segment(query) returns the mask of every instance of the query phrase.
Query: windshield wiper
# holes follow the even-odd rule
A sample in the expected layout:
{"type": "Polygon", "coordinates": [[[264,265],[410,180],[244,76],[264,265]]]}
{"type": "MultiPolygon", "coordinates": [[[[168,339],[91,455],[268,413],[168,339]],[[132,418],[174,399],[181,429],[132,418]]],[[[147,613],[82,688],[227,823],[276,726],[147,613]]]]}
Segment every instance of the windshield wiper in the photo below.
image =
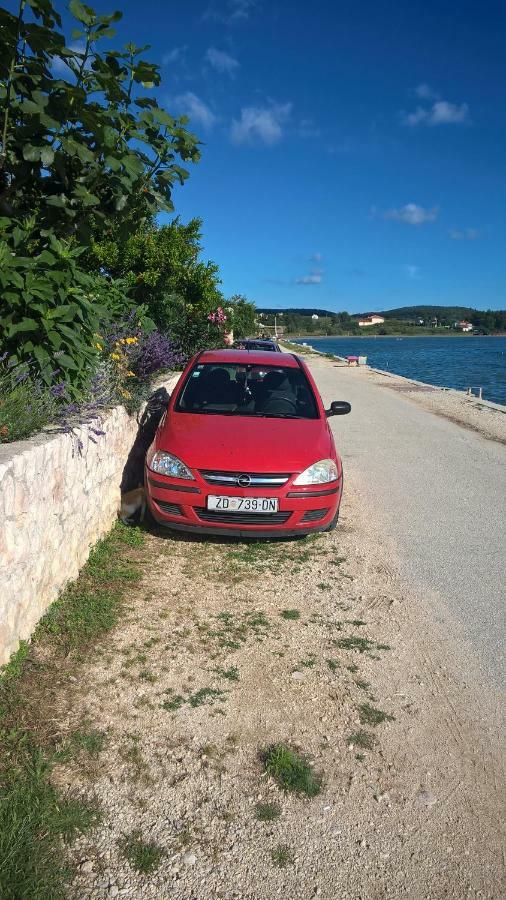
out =
{"type": "Polygon", "coordinates": [[[292,414],[257,413],[253,413],[257,417],[273,418],[286,419],[302,419],[306,417],[292,414]]]}

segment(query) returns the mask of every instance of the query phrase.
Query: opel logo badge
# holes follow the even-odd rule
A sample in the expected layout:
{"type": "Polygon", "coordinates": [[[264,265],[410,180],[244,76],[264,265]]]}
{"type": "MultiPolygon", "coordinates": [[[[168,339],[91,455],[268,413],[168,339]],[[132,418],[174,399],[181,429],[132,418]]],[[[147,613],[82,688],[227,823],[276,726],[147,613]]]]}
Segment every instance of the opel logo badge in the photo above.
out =
{"type": "Polygon", "coordinates": [[[245,487],[249,487],[251,483],[251,479],[250,475],[246,474],[242,474],[238,477],[237,481],[238,485],[245,488],[245,487]]]}

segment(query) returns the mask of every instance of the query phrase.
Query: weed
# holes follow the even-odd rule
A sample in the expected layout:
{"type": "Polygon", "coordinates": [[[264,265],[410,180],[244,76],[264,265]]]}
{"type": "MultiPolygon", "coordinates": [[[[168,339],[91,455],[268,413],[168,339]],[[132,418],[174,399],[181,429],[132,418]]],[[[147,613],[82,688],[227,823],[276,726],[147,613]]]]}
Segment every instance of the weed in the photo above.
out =
{"type": "Polygon", "coordinates": [[[370,683],[366,681],[362,680],[356,680],[356,685],[361,689],[366,690],[370,687],[370,683]]]}
{"type": "Polygon", "coordinates": [[[280,817],[281,813],[281,809],[278,804],[266,802],[267,803],[256,803],[255,816],[257,820],[264,822],[272,821],[280,817]]]}
{"type": "Polygon", "coordinates": [[[334,672],[340,667],[340,663],[337,660],[330,658],[326,660],[326,661],[328,668],[333,672],[334,672]]]}
{"type": "Polygon", "coordinates": [[[375,727],[386,721],[394,721],[395,717],[381,710],[371,706],[369,703],[365,703],[358,706],[360,720],[361,724],[375,727]]]}
{"type": "Polygon", "coordinates": [[[288,845],[280,844],[271,852],[271,858],[274,864],[280,868],[284,868],[289,865],[294,864],[295,860],[293,853],[288,845]]]}
{"type": "Polygon", "coordinates": [[[177,711],[185,702],[185,698],[181,695],[177,695],[169,700],[163,701],[162,708],[168,711],[177,711]]]}
{"type": "Polygon", "coordinates": [[[348,745],[356,746],[368,750],[372,750],[376,742],[375,736],[362,730],[360,730],[348,736],[347,741],[348,745]]]}
{"type": "Polygon", "coordinates": [[[339,566],[344,562],[345,562],[347,558],[345,557],[337,557],[334,559],[330,560],[330,564],[334,566],[339,566]]]}
{"type": "Polygon", "coordinates": [[[316,664],[317,660],[316,656],[314,654],[310,654],[308,658],[299,661],[298,668],[302,667],[309,668],[313,667],[316,664]]]}
{"type": "Polygon", "coordinates": [[[142,670],[139,674],[139,679],[146,681],[150,683],[155,683],[158,677],[148,670],[142,670]]]}
{"type": "Polygon", "coordinates": [[[334,642],[335,646],[340,649],[353,651],[357,650],[360,654],[366,652],[374,648],[374,643],[368,639],[357,635],[352,635],[352,636],[341,638],[335,641],[334,642]]]}
{"type": "Polygon", "coordinates": [[[354,674],[358,672],[359,671],[359,667],[355,664],[351,664],[345,667],[350,673],[354,674]]]}
{"type": "Polygon", "coordinates": [[[225,669],[218,667],[214,670],[217,674],[226,679],[232,681],[239,681],[239,671],[236,666],[232,666],[227,669],[225,669]]]}
{"type": "Polygon", "coordinates": [[[281,617],[286,620],[296,620],[300,618],[300,614],[299,610],[295,609],[287,609],[280,612],[281,617]]]}
{"type": "Polygon", "coordinates": [[[120,849],[123,855],[137,872],[144,874],[151,872],[158,867],[164,854],[164,850],[160,846],[153,842],[147,842],[142,839],[141,832],[136,830],[128,836],[124,836],[119,843],[120,849]]]}
{"type": "Polygon", "coordinates": [[[194,708],[205,704],[207,700],[221,699],[225,695],[223,691],[208,687],[199,689],[197,692],[188,696],[187,702],[194,708]]]}
{"type": "Polygon", "coordinates": [[[327,583],[323,582],[319,582],[317,586],[321,591],[327,591],[331,590],[331,585],[327,583]]]}
{"type": "Polygon", "coordinates": [[[107,740],[107,736],[105,732],[96,729],[92,729],[87,731],[76,730],[71,736],[71,743],[76,751],[86,751],[92,758],[97,758],[104,748],[107,740]]]}
{"type": "Polygon", "coordinates": [[[273,778],[282,790],[299,794],[304,794],[309,797],[314,797],[321,791],[322,783],[321,777],[315,774],[307,758],[285,744],[276,744],[270,746],[261,756],[265,771],[273,778]]]}

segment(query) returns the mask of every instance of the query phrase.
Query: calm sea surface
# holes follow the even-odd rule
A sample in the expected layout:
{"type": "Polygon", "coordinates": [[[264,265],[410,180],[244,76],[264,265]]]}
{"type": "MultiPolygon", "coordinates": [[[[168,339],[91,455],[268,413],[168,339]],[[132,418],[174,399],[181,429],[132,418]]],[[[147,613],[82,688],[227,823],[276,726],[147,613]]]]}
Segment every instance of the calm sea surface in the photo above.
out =
{"type": "Polygon", "coordinates": [[[471,336],[467,337],[391,337],[357,338],[338,337],[297,339],[298,344],[305,341],[316,349],[341,356],[354,355],[367,356],[369,365],[434,385],[465,390],[469,387],[483,388],[483,398],[490,401],[506,404],[506,337],[471,336]]]}

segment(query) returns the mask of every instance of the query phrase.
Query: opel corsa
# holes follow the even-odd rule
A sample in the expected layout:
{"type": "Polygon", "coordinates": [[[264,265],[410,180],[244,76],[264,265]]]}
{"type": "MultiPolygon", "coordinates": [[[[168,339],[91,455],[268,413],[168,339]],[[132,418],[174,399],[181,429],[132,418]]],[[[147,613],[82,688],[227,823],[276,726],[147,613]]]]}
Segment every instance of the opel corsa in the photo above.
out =
{"type": "Polygon", "coordinates": [[[326,411],[308,367],[298,356],[284,353],[226,349],[202,352],[190,360],[177,385],[146,458],[146,484],[149,509],[157,523],[174,529],[204,533],[258,537],[301,535],[334,529],[338,519],[343,483],[342,463],[336,451],[328,417],[350,412],[351,406],[343,401],[335,401],[326,411]]]}

